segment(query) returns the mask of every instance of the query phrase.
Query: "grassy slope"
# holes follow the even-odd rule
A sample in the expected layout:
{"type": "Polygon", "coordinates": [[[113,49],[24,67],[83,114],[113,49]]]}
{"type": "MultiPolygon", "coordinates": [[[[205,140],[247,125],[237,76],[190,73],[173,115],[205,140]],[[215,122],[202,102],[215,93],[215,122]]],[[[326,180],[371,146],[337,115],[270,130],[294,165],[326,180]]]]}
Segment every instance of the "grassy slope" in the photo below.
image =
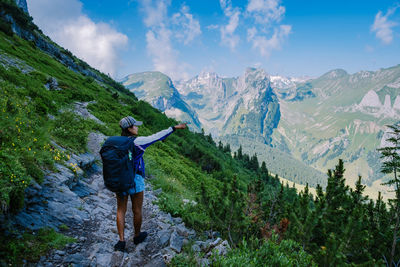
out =
{"type": "MultiPolygon", "coordinates": [[[[140,129],[140,135],[148,135],[178,123],[142,101],[138,101],[130,94],[112,86],[114,84],[99,83],[90,78],[74,72],[28,42],[14,35],[10,37],[0,31],[0,54],[3,59],[19,61],[21,66],[0,65],[0,86],[2,115],[0,137],[1,142],[0,165],[0,175],[2,212],[16,211],[23,206],[24,189],[35,179],[39,184],[43,177],[44,169],[53,169],[54,163],[64,163],[73,151],[75,153],[86,152],[86,138],[91,131],[98,131],[108,135],[119,135],[118,122],[122,116],[131,115],[145,123],[140,129]],[[104,122],[104,126],[98,124],[93,121],[80,118],[72,112],[60,112],[58,111],[71,109],[76,101],[95,101],[87,107],[91,113],[104,122]],[[58,81],[60,90],[49,90],[44,87],[51,77],[58,81]],[[67,150],[62,154],[51,146],[52,139],[67,150]],[[24,74],[19,68],[23,65],[31,67],[33,71],[24,74]]],[[[220,151],[211,140],[201,134],[197,134],[184,130],[174,134],[165,142],[155,144],[147,150],[145,158],[149,175],[156,177],[153,181],[156,186],[163,189],[160,203],[161,207],[175,215],[183,217],[188,225],[197,229],[206,229],[209,220],[201,204],[194,206],[183,204],[183,199],[198,201],[201,183],[203,183],[210,197],[221,192],[223,186],[219,177],[232,178],[234,174],[238,177],[241,190],[246,191],[247,185],[255,175],[233,159],[230,154],[220,151]],[[211,170],[209,164],[213,164],[211,170]],[[197,153],[195,158],[193,152],[197,153]]]]}
{"type": "MultiPolygon", "coordinates": [[[[282,120],[274,136],[274,140],[280,140],[283,135],[295,159],[303,159],[316,169],[323,171],[334,167],[339,156],[345,160],[349,184],[353,185],[359,175],[363,176],[369,187],[369,195],[376,197],[377,191],[385,188],[376,186],[375,180],[385,178],[379,171],[379,166],[370,166],[368,160],[369,154],[373,153],[380,144],[380,129],[384,130],[384,125],[394,123],[392,119],[377,118],[360,112],[350,112],[334,111],[338,108],[347,107],[360,102],[363,96],[370,90],[379,90],[400,76],[400,68],[398,66],[372,73],[367,77],[362,77],[362,73],[351,75],[344,75],[336,79],[330,79],[325,75],[313,81],[312,85],[318,96],[299,102],[282,102],[282,120]],[[339,142],[334,145],[321,157],[314,153],[314,148],[321,147],[331,140],[342,135],[348,129],[349,135],[345,137],[347,143],[344,148],[339,142]],[[372,132],[368,133],[363,132],[356,128],[357,124],[361,123],[361,127],[367,128],[371,123],[376,126],[372,132]]],[[[387,189],[382,192],[388,197],[387,189]]]]}

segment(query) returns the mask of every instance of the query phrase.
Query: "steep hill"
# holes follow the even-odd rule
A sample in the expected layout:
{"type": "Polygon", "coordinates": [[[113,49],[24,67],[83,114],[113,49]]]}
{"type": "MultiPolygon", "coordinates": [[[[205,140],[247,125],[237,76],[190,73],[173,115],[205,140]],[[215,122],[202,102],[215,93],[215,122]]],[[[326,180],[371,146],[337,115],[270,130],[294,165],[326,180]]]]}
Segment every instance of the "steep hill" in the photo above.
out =
{"type": "MultiPolygon", "coordinates": [[[[178,123],[144,101],[140,101],[123,86],[104,74],[94,69],[46,37],[32,22],[32,18],[17,7],[13,1],[0,0],[0,110],[2,117],[0,126],[0,265],[21,265],[36,262],[43,256],[41,264],[95,264],[108,267],[113,255],[112,247],[117,238],[114,221],[115,203],[112,195],[102,186],[100,162],[94,155],[105,136],[120,135],[118,121],[124,116],[131,115],[145,123],[140,128],[140,135],[148,135],[178,123]],[[73,243],[66,248],[62,248],[68,243],[73,243]],[[71,238],[64,235],[72,235],[77,238],[71,238]]],[[[220,244],[222,239],[215,240],[215,235],[227,238],[229,233],[230,242],[241,242],[245,228],[239,228],[246,221],[239,219],[246,216],[240,207],[235,211],[239,216],[227,224],[216,219],[215,210],[227,214],[232,202],[245,203],[248,185],[261,174],[261,170],[247,168],[244,162],[232,158],[231,154],[218,148],[212,139],[200,133],[195,133],[185,130],[172,135],[164,142],[155,144],[147,150],[145,158],[148,175],[160,194],[158,204],[163,211],[182,218],[187,227],[192,227],[200,233],[210,229],[219,233],[211,232],[214,239],[200,244],[199,252],[211,252],[211,248],[220,244]],[[239,192],[234,198],[225,192],[230,188],[229,192],[239,192]],[[221,200],[211,203],[212,198],[221,200]]],[[[161,255],[148,253],[154,243],[158,249],[162,243],[171,257],[182,248],[184,238],[180,233],[185,230],[177,218],[172,219],[171,215],[155,220],[156,212],[145,217],[146,227],[152,227],[149,242],[139,247],[134,247],[136,255],[160,259],[161,255]],[[177,230],[175,224],[181,225],[177,230]]],[[[269,189],[272,193],[279,189],[280,184],[274,180],[269,189]]],[[[142,258],[124,262],[148,263],[151,259],[142,258]]],[[[125,254],[117,259],[120,264],[127,259],[125,254]]],[[[265,169],[263,175],[268,181],[268,173],[265,169]]]]}
{"type": "MultiPolygon", "coordinates": [[[[9,266],[40,265],[127,266],[132,265],[165,266],[164,260],[174,266],[260,266],[268,262],[277,266],[356,265],[371,266],[384,265],[383,256],[389,258],[388,248],[392,245],[394,205],[386,206],[380,196],[376,202],[363,195],[364,187],[358,180],[355,191],[346,186],[343,162],[339,161],[334,171],[328,171],[326,193],[318,186],[314,198],[309,193],[307,185],[300,194],[288,185],[281,184],[278,176],[271,177],[264,161],[260,164],[256,155],[247,155],[240,150],[232,154],[230,146],[216,145],[211,136],[185,130],[174,133],[164,142],[157,143],[148,148],[145,155],[147,180],[156,190],[147,187],[143,228],[149,231],[148,240],[136,246],[132,245],[132,238],[127,239],[129,252],[114,252],[112,247],[118,237],[115,231],[115,197],[104,188],[97,153],[102,142],[107,136],[119,134],[118,120],[128,114],[144,122],[139,131],[140,135],[148,135],[178,123],[144,101],[140,101],[120,84],[84,63],[43,35],[27,15],[11,1],[0,0],[0,110],[2,116],[0,130],[0,265],[9,266]],[[230,245],[235,247],[228,252],[230,245]]],[[[259,85],[269,85],[261,72],[250,70],[244,82],[244,96],[259,85]],[[259,82],[253,77],[262,77],[259,82]]],[[[249,100],[275,99],[269,88],[265,86],[261,93],[249,100]]],[[[245,109],[243,121],[252,122],[253,111],[263,110],[263,106],[245,109]]],[[[127,226],[127,234],[132,232],[132,226],[127,226]]],[[[398,246],[393,255],[400,255],[398,246]]],[[[257,127],[251,134],[265,128],[257,127]]],[[[268,139],[261,135],[264,144],[268,139]]]]}

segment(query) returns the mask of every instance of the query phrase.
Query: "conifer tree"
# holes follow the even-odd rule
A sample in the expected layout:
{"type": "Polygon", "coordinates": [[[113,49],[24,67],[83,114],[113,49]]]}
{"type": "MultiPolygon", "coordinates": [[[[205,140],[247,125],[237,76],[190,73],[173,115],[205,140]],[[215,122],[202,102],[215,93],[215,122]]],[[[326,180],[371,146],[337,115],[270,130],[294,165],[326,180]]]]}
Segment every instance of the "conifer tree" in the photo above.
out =
{"type": "Polygon", "coordinates": [[[304,191],[300,192],[299,197],[295,198],[294,202],[291,209],[290,217],[291,225],[289,229],[291,236],[291,238],[297,241],[302,245],[304,249],[309,247],[310,240],[312,236],[312,233],[317,222],[316,217],[316,213],[311,209],[312,197],[309,192],[308,183],[307,183],[304,191]]]}
{"type": "Polygon", "coordinates": [[[398,176],[400,169],[400,157],[399,153],[400,149],[400,124],[393,125],[389,125],[390,132],[389,133],[390,137],[386,140],[389,144],[388,146],[378,149],[381,153],[381,157],[384,160],[381,171],[386,174],[393,174],[393,179],[389,180],[386,185],[394,186],[395,194],[395,198],[393,201],[394,204],[393,207],[394,224],[393,229],[393,240],[391,248],[390,258],[389,265],[391,266],[396,263],[394,261],[396,250],[396,244],[399,237],[400,213],[400,180],[398,176]]]}
{"type": "Polygon", "coordinates": [[[266,163],[263,161],[261,165],[260,172],[261,179],[265,182],[263,183],[269,183],[270,179],[269,180],[269,175],[268,170],[266,166],[266,163]]]}
{"type": "Polygon", "coordinates": [[[350,202],[347,194],[349,190],[349,188],[345,183],[344,173],[345,169],[344,168],[343,161],[339,158],[339,162],[334,171],[330,170],[328,172],[328,181],[326,189],[326,202],[327,206],[326,217],[326,225],[328,232],[335,232],[339,229],[343,229],[343,227],[346,222],[346,211],[349,207],[347,206],[350,202]]]}
{"type": "Polygon", "coordinates": [[[226,227],[231,244],[233,245],[235,244],[234,239],[236,240],[241,239],[242,235],[246,232],[245,228],[248,223],[246,216],[244,212],[246,203],[243,192],[240,190],[236,174],[234,175],[227,188],[229,189],[227,193],[228,206],[226,212],[227,218],[226,223],[226,227]]]}
{"type": "Polygon", "coordinates": [[[257,156],[257,154],[255,154],[251,157],[250,162],[250,169],[251,169],[257,172],[259,168],[259,164],[257,156]]]}
{"type": "Polygon", "coordinates": [[[237,156],[239,160],[242,160],[243,158],[243,154],[242,147],[241,144],[237,152],[237,156]]]}
{"type": "Polygon", "coordinates": [[[223,149],[224,152],[227,153],[231,153],[231,151],[230,144],[227,144],[223,149]]]}
{"type": "Polygon", "coordinates": [[[343,251],[349,261],[359,264],[371,263],[372,257],[365,245],[371,237],[371,233],[369,233],[366,205],[364,203],[367,199],[367,197],[363,196],[363,192],[366,186],[361,184],[361,176],[359,176],[354,189],[350,189],[351,200],[349,203],[350,205],[347,210],[347,222],[344,226],[343,237],[340,246],[340,251],[343,251]]]}
{"type": "Polygon", "coordinates": [[[218,149],[221,150],[223,150],[223,145],[221,141],[219,141],[218,145],[218,149]]]}

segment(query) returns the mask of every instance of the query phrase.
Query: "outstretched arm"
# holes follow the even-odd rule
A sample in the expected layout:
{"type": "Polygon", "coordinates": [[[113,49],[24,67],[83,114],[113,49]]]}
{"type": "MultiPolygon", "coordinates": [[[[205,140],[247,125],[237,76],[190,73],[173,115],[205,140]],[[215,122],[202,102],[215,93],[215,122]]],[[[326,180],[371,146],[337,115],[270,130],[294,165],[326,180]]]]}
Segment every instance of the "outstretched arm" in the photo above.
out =
{"type": "Polygon", "coordinates": [[[183,124],[179,124],[173,127],[175,129],[185,129],[187,127],[187,123],[181,123],[183,124]]]}
{"type": "Polygon", "coordinates": [[[179,124],[175,126],[169,128],[156,133],[150,136],[142,137],[137,137],[134,142],[136,146],[138,146],[143,150],[145,149],[152,144],[158,141],[162,141],[163,140],[167,137],[174,131],[177,129],[184,129],[186,128],[186,124],[184,122],[183,124],[179,124]]]}

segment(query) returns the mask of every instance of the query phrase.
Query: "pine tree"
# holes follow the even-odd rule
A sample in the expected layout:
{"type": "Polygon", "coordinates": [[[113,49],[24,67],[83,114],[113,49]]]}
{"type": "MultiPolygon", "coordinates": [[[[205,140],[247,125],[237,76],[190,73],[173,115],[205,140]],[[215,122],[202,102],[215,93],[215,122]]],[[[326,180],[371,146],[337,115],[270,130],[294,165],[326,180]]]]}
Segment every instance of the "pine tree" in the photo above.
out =
{"type": "Polygon", "coordinates": [[[377,150],[381,152],[381,157],[384,160],[381,171],[386,174],[393,174],[393,178],[384,184],[394,186],[395,194],[395,198],[393,201],[393,216],[394,220],[393,239],[390,256],[389,264],[391,267],[394,263],[394,259],[396,251],[396,244],[399,237],[400,213],[400,180],[398,176],[400,169],[400,157],[399,153],[400,147],[400,124],[393,125],[389,125],[390,131],[390,137],[386,141],[391,145],[381,148],[377,150]]]}
{"type": "Polygon", "coordinates": [[[218,149],[222,151],[223,149],[223,145],[221,141],[219,141],[218,145],[218,149]]]}
{"type": "Polygon", "coordinates": [[[259,168],[259,164],[257,156],[257,154],[255,154],[251,157],[250,162],[250,169],[251,169],[257,172],[259,168]]]}
{"type": "Polygon", "coordinates": [[[312,197],[309,192],[308,183],[307,183],[304,191],[300,192],[299,196],[295,199],[291,209],[290,217],[291,225],[289,229],[291,236],[291,238],[297,241],[302,245],[304,249],[309,247],[310,240],[312,236],[312,233],[316,225],[317,221],[316,214],[311,207],[312,201],[312,197]]]}
{"type": "Polygon", "coordinates": [[[234,245],[236,240],[237,241],[242,238],[244,233],[246,232],[246,226],[249,224],[248,219],[244,212],[246,203],[244,193],[240,190],[236,174],[233,178],[228,185],[228,190],[227,195],[228,204],[226,212],[227,218],[226,223],[226,227],[231,244],[234,245]]]}
{"type": "Polygon", "coordinates": [[[225,153],[229,153],[230,155],[231,151],[230,144],[227,144],[223,149],[223,150],[225,153]]]}
{"type": "Polygon", "coordinates": [[[242,147],[241,144],[237,152],[237,156],[239,160],[242,160],[243,158],[243,154],[242,147]]]}
{"type": "Polygon", "coordinates": [[[334,171],[330,170],[328,172],[328,181],[326,189],[326,202],[327,206],[326,215],[326,226],[328,232],[336,232],[341,229],[345,226],[347,220],[346,215],[346,211],[349,207],[347,206],[350,202],[347,194],[349,190],[349,188],[345,183],[344,173],[345,169],[344,168],[343,161],[339,158],[339,162],[334,171]]]}
{"type": "Polygon", "coordinates": [[[269,183],[270,180],[269,177],[268,169],[266,167],[266,163],[263,161],[261,165],[260,172],[261,179],[265,182],[263,183],[269,183]]]}
{"type": "Polygon", "coordinates": [[[347,222],[344,226],[344,230],[342,236],[342,242],[340,245],[340,251],[344,252],[350,262],[367,264],[368,263],[372,264],[372,257],[365,245],[371,237],[371,233],[369,232],[367,212],[365,202],[368,198],[362,195],[366,186],[361,184],[361,176],[360,176],[356,183],[355,188],[350,190],[351,200],[348,208],[346,217],[348,218],[347,222]]]}

